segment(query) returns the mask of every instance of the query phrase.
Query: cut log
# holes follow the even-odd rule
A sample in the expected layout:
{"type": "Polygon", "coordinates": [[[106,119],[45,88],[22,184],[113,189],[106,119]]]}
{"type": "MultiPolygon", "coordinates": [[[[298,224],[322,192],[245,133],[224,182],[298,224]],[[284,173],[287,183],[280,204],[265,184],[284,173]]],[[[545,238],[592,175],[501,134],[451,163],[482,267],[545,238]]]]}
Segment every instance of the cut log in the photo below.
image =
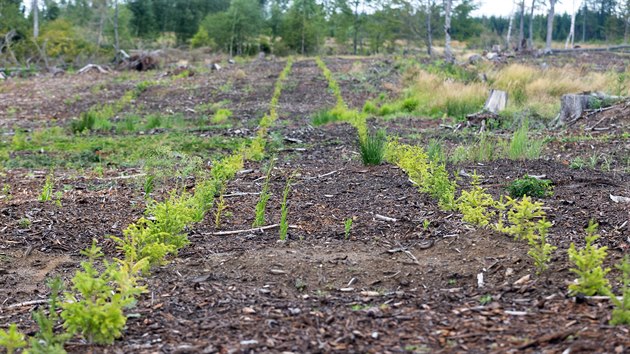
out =
{"type": "Polygon", "coordinates": [[[496,114],[504,110],[507,106],[508,96],[507,92],[499,90],[492,89],[489,96],[484,105],[484,110],[491,112],[496,114]]]}

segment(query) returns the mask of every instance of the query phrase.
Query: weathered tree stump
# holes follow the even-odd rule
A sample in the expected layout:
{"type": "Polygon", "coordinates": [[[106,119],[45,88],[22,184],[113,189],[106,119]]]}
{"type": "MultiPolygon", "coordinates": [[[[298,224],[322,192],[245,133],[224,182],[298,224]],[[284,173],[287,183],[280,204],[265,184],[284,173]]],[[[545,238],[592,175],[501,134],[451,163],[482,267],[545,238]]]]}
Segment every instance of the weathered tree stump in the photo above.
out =
{"type": "Polygon", "coordinates": [[[504,91],[492,89],[489,96],[484,105],[484,110],[497,114],[498,113],[506,108],[508,99],[508,94],[504,91]]]}
{"type": "Polygon", "coordinates": [[[561,97],[561,110],[558,117],[556,119],[558,125],[562,125],[569,124],[580,118],[585,110],[589,108],[589,102],[592,96],[589,94],[566,94],[561,97]]]}
{"type": "Polygon", "coordinates": [[[623,99],[623,97],[616,96],[612,96],[597,92],[587,92],[579,94],[566,94],[561,97],[561,111],[552,123],[552,126],[557,127],[573,124],[582,117],[587,110],[600,110],[613,105],[623,99]]]}
{"type": "Polygon", "coordinates": [[[481,131],[485,130],[486,121],[489,119],[498,119],[498,113],[506,108],[508,99],[508,94],[504,91],[491,89],[489,96],[485,103],[482,111],[473,114],[467,115],[467,126],[476,125],[481,125],[481,131]]]}

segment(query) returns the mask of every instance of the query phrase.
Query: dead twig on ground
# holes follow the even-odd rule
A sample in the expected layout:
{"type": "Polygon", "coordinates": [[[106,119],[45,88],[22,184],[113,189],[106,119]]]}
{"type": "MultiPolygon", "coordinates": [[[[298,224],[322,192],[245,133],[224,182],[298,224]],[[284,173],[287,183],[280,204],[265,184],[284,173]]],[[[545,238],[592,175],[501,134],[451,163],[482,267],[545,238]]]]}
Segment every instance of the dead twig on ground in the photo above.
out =
{"type": "MultiPolygon", "coordinates": [[[[263,232],[262,231],[279,227],[280,224],[275,224],[271,225],[255,228],[239,230],[227,231],[222,231],[211,233],[205,233],[202,235],[213,235],[218,236],[231,235],[243,233],[247,233],[259,231],[263,232]]],[[[295,225],[289,225],[289,228],[294,229],[298,229],[299,227],[295,225]]]]}

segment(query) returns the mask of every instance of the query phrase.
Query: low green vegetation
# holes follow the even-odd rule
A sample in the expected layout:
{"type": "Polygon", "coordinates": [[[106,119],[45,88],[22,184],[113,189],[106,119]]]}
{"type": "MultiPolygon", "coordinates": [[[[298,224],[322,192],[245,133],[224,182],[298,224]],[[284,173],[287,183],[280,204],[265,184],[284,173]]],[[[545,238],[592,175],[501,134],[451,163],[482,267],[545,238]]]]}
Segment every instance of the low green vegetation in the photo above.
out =
{"type": "Polygon", "coordinates": [[[587,234],[585,239],[586,243],[584,249],[578,250],[572,242],[568,252],[570,261],[576,266],[570,270],[578,276],[577,282],[569,285],[569,289],[572,295],[581,294],[589,296],[599,294],[603,294],[605,289],[609,287],[609,283],[605,276],[610,272],[610,268],[603,268],[603,262],[607,255],[607,246],[599,247],[594,244],[600,237],[597,233],[598,225],[592,220],[586,230],[587,234]]]}
{"type": "Polygon", "coordinates": [[[552,195],[553,189],[552,180],[537,178],[526,175],[514,181],[508,185],[507,190],[511,198],[519,198],[525,196],[543,198],[552,195]]]}
{"type": "Polygon", "coordinates": [[[214,114],[212,117],[211,122],[214,124],[220,124],[226,122],[232,115],[232,111],[228,109],[218,109],[214,114]]]}
{"type": "Polygon", "coordinates": [[[465,190],[462,190],[461,195],[456,201],[457,208],[463,215],[463,221],[480,226],[485,226],[489,224],[495,212],[491,209],[495,206],[495,202],[491,195],[487,193],[486,189],[480,186],[480,176],[476,175],[476,170],[472,177],[471,189],[469,191],[465,190]]]}
{"type": "Polygon", "coordinates": [[[494,137],[486,133],[481,133],[473,144],[468,144],[460,145],[453,149],[448,158],[451,163],[473,162],[481,162],[492,161],[504,158],[514,160],[527,160],[540,158],[543,149],[545,145],[545,140],[533,137],[529,130],[527,122],[517,129],[509,140],[494,137]]]}
{"type": "Polygon", "coordinates": [[[353,223],[353,218],[347,218],[344,222],[344,239],[347,240],[349,239],[353,223]]]}
{"type": "MultiPolygon", "coordinates": [[[[135,306],[137,296],[147,290],[139,285],[140,277],[150,272],[151,267],[167,263],[167,259],[176,255],[180,249],[188,244],[187,229],[194,223],[200,222],[211,208],[217,194],[222,194],[225,185],[243,166],[248,146],[238,143],[233,153],[213,162],[210,173],[198,173],[193,195],[187,192],[184,185],[178,182],[177,187],[171,191],[162,202],[148,198],[152,188],[153,178],[147,178],[145,185],[145,195],[147,199],[146,215],[128,226],[121,237],[110,236],[123,256],[111,262],[103,259],[103,253],[95,241],[90,248],[81,253],[87,258],[73,277],[71,289],[65,292],[60,318],[65,331],[52,346],[47,346],[43,352],[64,352],[63,346],[64,338],[80,334],[88,343],[109,344],[121,336],[127,322],[126,310],[135,306]]],[[[11,325],[9,332],[0,331],[0,344],[12,352],[27,345],[23,335],[18,332],[16,325],[11,325]]],[[[179,162],[172,167],[178,170],[183,180],[190,174],[197,173],[197,158],[188,157],[179,151],[179,162]]],[[[40,330],[33,338],[50,338],[51,323],[58,321],[55,317],[46,318],[39,316],[37,321],[40,325],[40,330]]],[[[286,239],[288,209],[287,202],[290,184],[290,178],[285,189],[282,205],[281,231],[286,239]]],[[[56,144],[63,135],[59,131],[57,136],[52,139],[39,134],[29,141],[24,139],[20,141],[20,147],[26,150],[34,140],[36,144],[48,139],[51,144],[56,144]]],[[[36,342],[29,350],[37,351],[40,347],[36,342]]],[[[83,135],[68,137],[72,143],[83,135]]],[[[168,146],[161,146],[161,151],[171,151],[168,146]]],[[[58,302],[57,295],[52,295],[51,302],[58,302]]],[[[265,138],[266,128],[258,137],[265,138]]],[[[278,91],[274,102],[277,106],[278,91]]],[[[180,143],[190,144],[189,139],[180,143]]],[[[285,69],[283,78],[289,74],[285,69]]],[[[147,89],[141,85],[138,90],[147,89]]],[[[154,174],[159,169],[153,168],[154,174]]]]}
{"type": "Polygon", "coordinates": [[[265,212],[267,204],[271,196],[269,189],[269,185],[270,181],[271,173],[273,169],[273,158],[267,167],[266,175],[260,195],[260,196],[255,208],[255,219],[252,227],[260,227],[265,225],[265,212]]]}
{"type": "Polygon", "coordinates": [[[621,295],[618,297],[613,291],[609,281],[605,276],[610,272],[610,268],[604,268],[603,264],[607,254],[607,246],[599,247],[594,244],[600,237],[597,233],[597,224],[592,220],[586,230],[586,243],[583,248],[578,250],[573,242],[568,250],[569,260],[576,266],[570,270],[578,276],[575,282],[569,284],[569,293],[572,295],[584,295],[589,296],[599,294],[609,297],[615,307],[612,312],[611,321],[611,325],[630,325],[630,256],[625,255],[623,259],[615,266],[620,272],[619,282],[621,295]]]}
{"type": "Polygon", "coordinates": [[[53,182],[54,178],[52,171],[50,173],[46,175],[45,182],[41,192],[39,196],[39,200],[40,202],[44,202],[52,200],[53,195],[54,181],[53,182]]]}
{"type": "Polygon", "coordinates": [[[0,347],[4,347],[7,351],[7,354],[13,354],[18,349],[25,347],[27,344],[25,340],[25,336],[17,330],[17,324],[10,324],[7,331],[0,329],[0,347]]]}
{"type": "Polygon", "coordinates": [[[619,280],[621,284],[621,299],[617,299],[614,293],[610,290],[606,289],[606,295],[610,297],[616,308],[613,310],[611,324],[614,325],[630,325],[630,256],[626,255],[619,265],[618,263],[616,267],[621,273],[619,280]]]}
{"type": "Polygon", "coordinates": [[[281,205],[281,216],[279,228],[279,237],[282,241],[286,240],[289,226],[288,221],[288,214],[289,208],[288,201],[293,175],[287,179],[285,187],[283,191],[283,195],[281,205]]]}
{"type": "Polygon", "coordinates": [[[373,134],[369,134],[364,141],[359,141],[361,157],[364,165],[380,165],[382,162],[384,157],[386,142],[386,136],[384,130],[380,130],[373,134]]]}
{"type": "Polygon", "coordinates": [[[65,168],[76,169],[94,167],[104,163],[111,166],[126,167],[141,167],[147,157],[156,151],[160,151],[167,147],[171,150],[186,154],[210,158],[221,155],[224,150],[233,150],[239,148],[247,140],[239,137],[229,137],[218,136],[202,137],[183,132],[170,132],[153,135],[97,136],[75,135],[67,135],[61,130],[56,128],[34,131],[26,136],[25,140],[18,147],[13,143],[0,142],[0,162],[7,168],[65,168]]]}

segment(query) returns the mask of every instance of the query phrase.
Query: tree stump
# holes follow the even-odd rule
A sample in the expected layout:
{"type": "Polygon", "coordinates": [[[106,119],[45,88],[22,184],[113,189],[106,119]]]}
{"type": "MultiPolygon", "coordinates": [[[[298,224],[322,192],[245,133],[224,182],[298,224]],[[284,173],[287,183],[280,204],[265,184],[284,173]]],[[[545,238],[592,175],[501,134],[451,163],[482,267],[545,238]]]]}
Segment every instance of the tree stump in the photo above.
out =
{"type": "MultiPolygon", "coordinates": [[[[558,127],[575,123],[579,119],[580,119],[587,110],[594,110],[598,111],[605,110],[605,107],[609,107],[624,99],[624,97],[616,96],[612,96],[597,92],[587,92],[579,94],[566,94],[561,97],[561,111],[552,123],[553,126],[558,127]]],[[[592,112],[586,116],[592,115],[592,112]]]]}
{"type": "Polygon", "coordinates": [[[502,111],[506,108],[508,99],[508,94],[504,91],[491,89],[489,96],[485,103],[482,111],[473,114],[467,115],[467,126],[476,125],[481,125],[481,129],[480,132],[485,130],[486,121],[489,119],[495,119],[499,118],[498,113],[502,111]]]}
{"type": "Polygon", "coordinates": [[[492,89],[489,96],[484,105],[484,110],[496,114],[500,112],[506,108],[508,99],[508,94],[504,91],[492,89]]]}
{"type": "Polygon", "coordinates": [[[585,110],[589,108],[589,102],[592,96],[588,94],[566,94],[561,97],[561,110],[557,119],[557,124],[562,125],[569,124],[580,118],[585,110]]]}

